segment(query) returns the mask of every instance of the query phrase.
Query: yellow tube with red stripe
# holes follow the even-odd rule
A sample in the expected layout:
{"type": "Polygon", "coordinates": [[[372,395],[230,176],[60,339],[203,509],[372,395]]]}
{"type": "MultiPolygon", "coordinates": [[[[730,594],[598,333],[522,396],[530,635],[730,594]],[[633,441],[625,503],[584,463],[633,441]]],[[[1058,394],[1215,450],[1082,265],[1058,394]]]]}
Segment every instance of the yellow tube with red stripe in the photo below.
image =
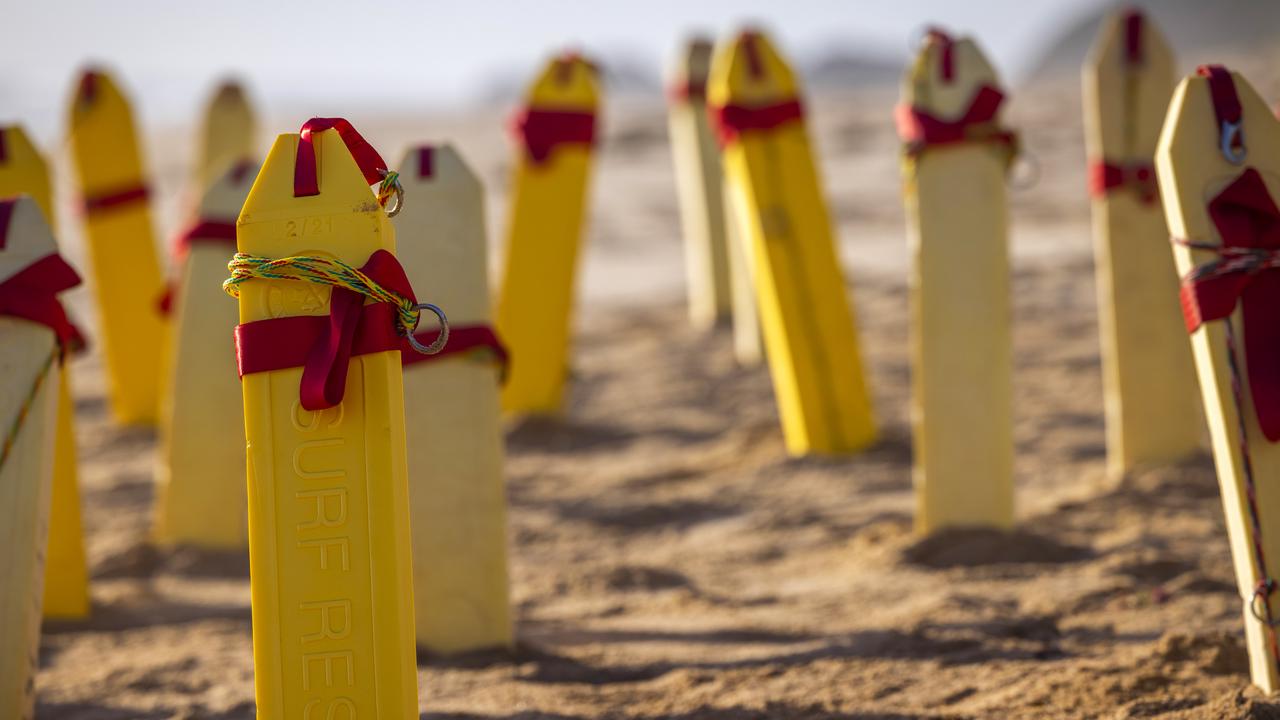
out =
{"type": "Polygon", "coordinates": [[[165,289],[149,209],[149,191],[133,116],[128,102],[111,77],[98,69],[84,72],[71,103],[69,118],[71,154],[82,194],[90,282],[99,316],[99,337],[94,338],[103,353],[110,405],[115,418],[125,424],[152,424],[157,421],[165,327],[156,303],[165,289]]]}
{"type": "Polygon", "coordinates": [[[749,265],[755,288],[764,339],[787,450],[791,455],[851,453],[873,443],[877,434],[850,305],[800,103],[798,84],[792,70],[762,34],[745,31],[718,48],[713,58],[707,104],[718,115],[726,177],[736,222],[751,248],[749,265]]]}
{"type": "Polygon", "coordinates": [[[576,55],[564,55],[547,64],[526,95],[525,107],[516,120],[517,156],[506,239],[506,254],[496,316],[497,329],[517,359],[501,394],[503,408],[514,413],[555,414],[561,410],[567,374],[578,257],[582,238],[589,177],[593,163],[592,151],[597,125],[598,90],[593,66],[576,55]]]}
{"type": "MultiPolygon", "coordinates": [[[[59,369],[58,411],[47,551],[46,556],[43,601],[45,617],[64,619],[84,618],[89,612],[89,587],[81,515],[74,410],[68,371],[64,363],[59,369]]],[[[21,194],[30,195],[38,205],[50,227],[55,227],[52,200],[52,188],[47,164],[20,126],[0,127],[0,198],[21,194]]]]}

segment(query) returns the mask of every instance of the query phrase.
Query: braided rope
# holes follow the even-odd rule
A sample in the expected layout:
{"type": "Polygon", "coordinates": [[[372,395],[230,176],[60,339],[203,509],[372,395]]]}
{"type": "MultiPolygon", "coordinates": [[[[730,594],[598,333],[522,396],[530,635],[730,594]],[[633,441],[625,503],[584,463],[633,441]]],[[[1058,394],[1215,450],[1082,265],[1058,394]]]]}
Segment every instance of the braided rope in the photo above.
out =
{"type": "MultiPolygon", "coordinates": [[[[1280,664],[1280,642],[1277,638],[1276,627],[1280,622],[1274,617],[1269,599],[1279,585],[1268,573],[1262,533],[1262,523],[1257,500],[1256,483],[1248,438],[1245,407],[1243,375],[1239,360],[1238,345],[1233,320],[1229,314],[1224,320],[1226,350],[1233,401],[1236,411],[1236,426],[1249,522],[1250,538],[1256,571],[1259,579],[1249,600],[1249,612],[1259,621],[1266,625],[1269,649],[1276,662],[1280,664]],[[1258,598],[1262,598],[1261,613],[1258,606],[1258,598]]],[[[1218,278],[1233,274],[1251,274],[1280,267],[1280,252],[1272,249],[1228,247],[1176,238],[1175,243],[1189,248],[1214,252],[1218,257],[1195,267],[1187,273],[1185,280],[1194,281],[1218,278]]]]}
{"type": "Polygon", "coordinates": [[[399,172],[392,170],[382,171],[382,179],[378,185],[376,196],[380,206],[384,208],[389,217],[395,217],[403,207],[404,190],[399,178],[399,172]],[[390,200],[395,197],[395,203],[389,206],[390,200]]]}
{"type": "Polygon", "coordinates": [[[10,455],[37,395],[55,360],[62,356],[62,347],[55,347],[42,364],[17,413],[7,431],[0,449],[0,470],[3,468],[10,455]]]}
{"type": "Polygon", "coordinates": [[[227,266],[232,275],[222,285],[223,290],[233,297],[240,297],[240,285],[249,280],[262,279],[302,281],[343,288],[356,292],[377,302],[391,304],[396,307],[399,322],[405,333],[412,333],[418,322],[420,311],[413,301],[380,285],[356,268],[337,259],[314,256],[296,256],[274,259],[237,252],[227,266]]]}
{"type": "Polygon", "coordinates": [[[1214,252],[1218,257],[1195,267],[1186,275],[1186,280],[1195,281],[1217,278],[1233,274],[1252,274],[1263,271],[1280,268],[1280,250],[1266,248],[1226,247],[1210,244],[1179,239],[1175,239],[1175,243],[1189,248],[1214,252]]]}

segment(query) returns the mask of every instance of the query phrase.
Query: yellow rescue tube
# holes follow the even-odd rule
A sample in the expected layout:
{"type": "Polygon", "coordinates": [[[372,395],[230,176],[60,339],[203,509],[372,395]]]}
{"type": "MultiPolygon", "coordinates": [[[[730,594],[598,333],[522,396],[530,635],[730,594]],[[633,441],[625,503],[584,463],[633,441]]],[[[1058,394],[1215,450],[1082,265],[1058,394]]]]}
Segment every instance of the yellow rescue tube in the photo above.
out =
{"type": "Polygon", "coordinates": [[[706,86],[713,46],[707,38],[694,38],[684,45],[672,69],[669,85],[669,126],[684,241],[689,318],[696,329],[707,329],[730,317],[732,302],[729,251],[727,246],[719,149],[706,113],[706,86]]]}
{"type": "Polygon", "coordinates": [[[1115,11],[1103,26],[1083,73],[1085,136],[1089,164],[1105,417],[1108,475],[1115,480],[1136,468],[1181,460],[1200,449],[1204,423],[1190,345],[1180,316],[1175,273],[1153,165],[1154,150],[1175,81],[1174,59],[1160,32],[1140,10],[1115,11]]]}
{"type": "Polygon", "coordinates": [[[912,264],[910,279],[911,319],[913,474],[916,492],[916,530],[925,533],[956,526],[1008,528],[1013,524],[1013,467],[1011,302],[1005,177],[1014,148],[1014,136],[999,126],[1000,93],[994,71],[973,40],[932,32],[905,77],[899,123],[905,146],[904,191],[912,264]]]}
{"type": "MultiPolygon", "coordinates": [[[[299,400],[303,367],[246,373],[242,378],[248,457],[248,493],[255,684],[258,713],[263,718],[326,717],[414,717],[418,714],[402,374],[399,350],[351,356],[339,404],[312,412],[299,400]]],[[[301,143],[299,134],[279,135],[245,203],[238,222],[239,252],[274,259],[306,254],[334,258],[359,268],[377,251],[395,252],[395,232],[337,129],[309,132],[314,146],[315,192],[295,195],[295,169],[301,143]]],[[[240,331],[248,324],[330,314],[331,288],[303,281],[255,279],[240,285],[240,331]]],[[[267,344],[265,351],[290,349],[267,344]]]]}
{"type": "Polygon", "coordinates": [[[503,360],[492,336],[484,208],[484,189],[478,178],[451,144],[411,149],[399,166],[408,204],[396,218],[397,236],[414,239],[401,245],[397,253],[413,286],[449,311],[450,346],[468,349],[442,356],[406,356],[404,374],[414,568],[417,639],[420,648],[442,654],[513,645],[508,586],[504,446],[499,397],[503,360]]]}
{"type": "Polygon", "coordinates": [[[199,136],[198,160],[196,166],[196,186],[202,196],[233,167],[248,159],[256,162],[259,158],[259,152],[256,144],[257,122],[253,108],[243,87],[237,82],[229,80],[219,85],[206,104],[199,136]]]}
{"type": "Polygon", "coordinates": [[[259,170],[255,162],[243,161],[227,169],[206,193],[197,214],[179,238],[175,252],[179,279],[171,292],[173,352],[157,468],[157,496],[154,537],[162,545],[184,544],[215,549],[244,548],[248,542],[245,478],[245,445],[243,404],[237,378],[233,339],[237,318],[236,304],[228,302],[220,287],[236,245],[236,220],[259,170]]]}
{"type": "Polygon", "coordinates": [[[101,347],[108,383],[108,396],[115,419],[128,424],[153,424],[157,418],[165,329],[156,304],[164,288],[149,208],[150,189],[145,173],[131,109],[112,78],[99,70],[89,70],[83,74],[70,106],[69,119],[71,153],[80,188],[90,271],[89,277],[99,315],[97,344],[101,347]]]}
{"type": "Polygon", "coordinates": [[[586,60],[572,54],[552,60],[535,80],[516,119],[516,159],[506,239],[506,253],[497,309],[497,327],[516,359],[502,393],[502,408],[514,413],[555,414],[561,410],[567,374],[578,256],[582,237],[594,141],[598,129],[596,71],[586,60]]]}
{"type": "Polygon", "coordinates": [[[1202,66],[1201,73],[1185,78],[1175,89],[1157,145],[1155,163],[1165,215],[1172,238],[1176,271],[1182,279],[1184,326],[1188,328],[1213,450],[1239,592],[1253,683],[1269,694],[1280,690],[1280,659],[1277,655],[1276,623],[1280,616],[1277,576],[1280,557],[1280,459],[1280,430],[1276,425],[1276,363],[1268,358],[1268,342],[1255,357],[1250,338],[1266,338],[1274,328],[1276,268],[1267,265],[1276,253],[1275,214],[1263,210],[1280,202],[1280,122],[1245,77],[1220,66],[1202,66]],[[1206,317],[1195,275],[1203,273],[1208,279],[1250,290],[1214,303],[1226,314],[1206,317]],[[1264,248],[1262,254],[1222,252],[1222,247],[1264,248]],[[1220,224],[1209,211],[1213,203],[1227,219],[1220,224]],[[1214,265],[1225,258],[1235,260],[1220,268],[1229,272],[1213,272],[1214,265]],[[1269,419],[1267,430],[1261,424],[1262,411],[1269,419]],[[1249,357],[1264,360],[1251,367],[1249,357]],[[1256,373],[1264,382],[1254,383],[1256,373]]]}
{"type": "Polygon", "coordinates": [[[792,71],[763,34],[745,31],[718,47],[711,68],[707,103],[718,116],[724,166],[736,222],[751,248],[750,267],[787,451],[793,455],[851,453],[869,445],[877,437],[853,317],[804,120],[798,84],[792,71]]]}
{"type": "Polygon", "coordinates": [[[55,294],[79,282],[78,276],[58,256],[52,234],[37,203],[28,196],[0,200],[0,379],[0,525],[0,574],[5,592],[0,592],[0,718],[32,718],[41,621],[45,547],[52,487],[58,392],[58,367],[63,350],[59,345],[65,320],[55,294]]]}
{"type": "MultiPolygon", "coordinates": [[[[50,512],[43,599],[45,617],[64,619],[84,618],[89,613],[89,594],[78,481],[78,464],[72,396],[67,368],[64,364],[59,370],[59,392],[52,496],[50,512]]],[[[51,229],[55,227],[52,200],[52,188],[47,164],[21,126],[0,127],[0,197],[28,194],[36,201],[51,229]]]]}

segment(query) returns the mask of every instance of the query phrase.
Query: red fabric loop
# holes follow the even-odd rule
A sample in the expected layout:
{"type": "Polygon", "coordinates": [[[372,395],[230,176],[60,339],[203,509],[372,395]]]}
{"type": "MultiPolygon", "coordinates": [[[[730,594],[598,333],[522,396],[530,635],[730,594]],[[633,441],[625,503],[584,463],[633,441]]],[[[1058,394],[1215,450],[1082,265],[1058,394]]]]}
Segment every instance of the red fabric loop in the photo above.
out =
{"type": "MultiPolygon", "coordinates": [[[[1270,442],[1280,440],[1280,324],[1275,321],[1276,308],[1280,307],[1280,274],[1272,267],[1261,271],[1219,272],[1196,278],[1194,272],[1183,279],[1180,295],[1187,329],[1193,331],[1205,322],[1228,317],[1237,305],[1241,305],[1246,362],[1250,388],[1260,427],[1270,442]]],[[[1280,251],[1280,212],[1256,168],[1249,168],[1209,203],[1208,212],[1222,240],[1221,249],[1241,248],[1280,251]]]]}
{"type": "Polygon", "coordinates": [[[83,200],[83,211],[87,214],[113,209],[121,206],[143,201],[149,197],[149,190],[143,183],[138,185],[94,196],[85,196],[83,200]]]}
{"type": "Polygon", "coordinates": [[[1160,198],[1153,165],[1149,163],[1140,163],[1120,164],[1103,161],[1092,161],[1088,167],[1088,185],[1091,196],[1098,198],[1104,197],[1112,190],[1130,187],[1144,204],[1153,204],[1160,198]]]}
{"type": "Polygon", "coordinates": [[[691,80],[687,78],[681,82],[672,84],[668,89],[669,100],[673,103],[695,101],[699,103],[705,102],[707,86],[705,79],[701,80],[691,80]]]}
{"type": "Polygon", "coordinates": [[[943,120],[915,106],[899,105],[895,110],[895,118],[899,135],[906,147],[907,155],[918,156],[928,147],[973,141],[992,142],[1014,148],[1017,143],[1016,133],[995,125],[995,117],[1004,98],[1003,92],[989,85],[984,85],[978,89],[966,111],[957,120],[943,120]]]}
{"type": "Polygon", "coordinates": [[[345,118],[312,118],[303,124],[299,133],[299,142],[295,161],[294,197],[314,196],[319,194],[317,164],[313,135],[324,130],[336,130],[363,174],[368,185],[379,184],[388,167],[377,151],[364,139],[345,118]]]}
{"type": "Polygon", "coordinates": [[[86,70],[81,76],[77,89],[77,98],[82,102],[88,103],[93,102],[97,95],[100,73],[95,70],[86,70]]]}
{"type": "Polygon", "coordinates": [[[511,130],[517,141],[523,145],[533,164],[543,164],[549,157],[557,146],[574,144],[590,147],[594,145],[596,117],[593,112],[553,110],[528,107],[519,111],[511,121],[511,130]]]}
{"type": "Polygon", "coordinates": [[[1141,11],[1135,9],[1127,11],[1123,18],[1124,31],[1125,62],[1129,65],[1140,65],[1144,59],[1144,50],[1142,44],[1142,37],[1144,22],[1144,17],[1141,11]]]}
{"type": "MultiPolygon", "coordinates": [[[[488,325],[458,326],[451,325],[447,343],[438,353],[431,355],[420,353],[409,346],[407,341],[402,341],[402,365],[406,367],[417,364],[426,363],[449,356],[476,350],[486,350],[492,353],[501,369],[501,375],[505,379],[509,370],[510,358],[509,352],[492,327],[488,325]]],[[[415,333],[415,338],[420,344],[429,346],[439,337],[439,329],[415,333]]]]}
{"type": "Polygon", "coordinates": [[[1220,65],[1202,65],[1197,68],[1197,75],[1208,78],[1215,115],[1220,126],[1223,122],[1237,123],[1242,120],[1242,107],[1239,100],[1230,71],[1220,65]]]}
{"type": "Polygon", "coordinates": [[[771,130],[787,123],[802,120],[804,116],[803,106],[797,98],[787,101],[756,107],[749,107],[737,105],[728,105],[709,108],[714,126],[717,130],[720,145],[723,147],[738,139],[746,131],[771,130]]]}
{"type": "Polygon", "coordinates": [[[418,156],[418,179],[428,179],[434,176],[434,147],[429,145],[425,145],[418,148],[417,152],[418,156]]]}
{"type": "Polygon", "coordinates": [[[954,80],[955,74],[954,49],[954,41],[948,33],[938,28],[929,28],[925,34],[928,40],[939,45],[940,55],[939,62],[940,76],[943,81],[949,84],[954,80]]]}
{"type": "MultiPolygon", "coordinates": [[[[12,316],[47,326],[52,330],[64,352],[78,351],[87,345],[83,336],[67,316],[57,294],[80,284],[81,280],[75,270],[57,253],[51,253],[36,261],[11,277],[0,283],[0,315],[12,316]]],[[[0,230],[0,234],[7,232],[7,222],[0,230]]]]}
{"type": "MultiPolygon", "coordinates": [[[[329,315],[276,318],[240,324],[235,331],[237,358],[240,375],[300,366],[304,367],[300,387],[300,401],[305,409],[315,411],[335,406],[342,401],[351,356],[398,349],[405,340],[397,332],[398,322],[395,308],[385,302],[366,305],[364,296],[352,290],[336,287],[331,290],[329,315]]],[[[377,250],[360,270],[375,282],[416,302],[411,285],[394,255],[384,250],[377,250]]]]}

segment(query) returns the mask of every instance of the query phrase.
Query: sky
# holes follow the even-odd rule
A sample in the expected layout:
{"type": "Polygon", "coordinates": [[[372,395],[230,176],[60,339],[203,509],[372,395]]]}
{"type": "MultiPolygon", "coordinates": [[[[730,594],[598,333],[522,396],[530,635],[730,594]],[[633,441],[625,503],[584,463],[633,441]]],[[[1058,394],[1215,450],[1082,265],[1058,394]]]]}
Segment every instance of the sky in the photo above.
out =
{"type": "Polygon", "coordinates": [[[92,61],[114,70],[137,104],[143,120],[154,127],[179,124],[197,112],[215,82],[228,75],[245,80],[255,98],[271,107],[324,105],[326,98],[381,104],[392,110],[445,107],[474,101],[496,79],[531,73],[548,53],[566,46],[663,65],[681,38],[695,30],[723,35],[747,21],[769,29],[784,49],[799,54],[821,47],[864,49],[905,56],[910,41],[928,23],[978,35],[996,64],[1014,77],[1065,22],[1101,0],[733,0],[474,0],[467,2],[389,0],[379,3],[279,0],[61,0],[0,0],[8,6],[5,39],[0,45],[0,123],[23,121],[39,141],[49,142],[60,134],[64,107],[78,69],[92,61]]]}

